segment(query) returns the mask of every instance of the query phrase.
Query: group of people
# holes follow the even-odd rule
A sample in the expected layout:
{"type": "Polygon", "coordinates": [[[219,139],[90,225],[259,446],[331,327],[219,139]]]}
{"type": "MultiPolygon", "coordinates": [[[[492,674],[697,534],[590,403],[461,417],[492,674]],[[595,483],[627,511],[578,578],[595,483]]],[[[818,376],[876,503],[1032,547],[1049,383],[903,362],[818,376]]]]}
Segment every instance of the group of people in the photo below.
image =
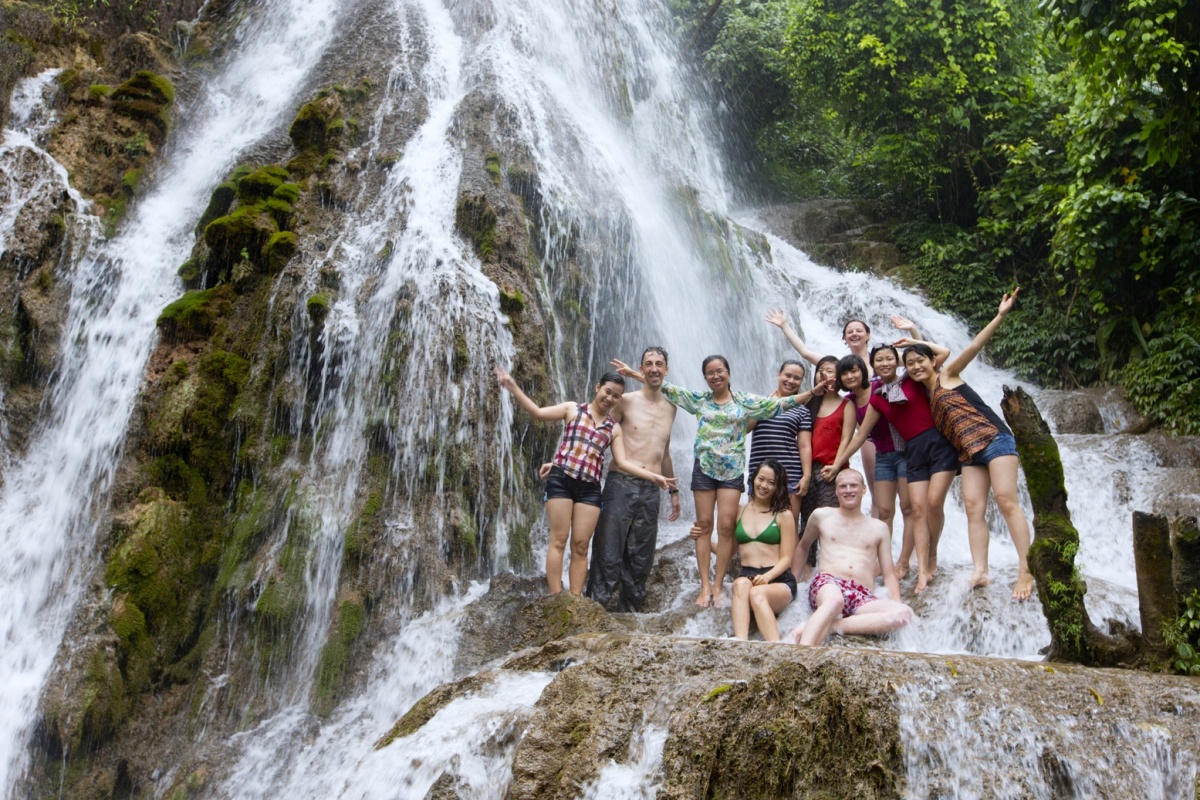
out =
{"type": "Polygon", "coordinates": [[[497,381],[535,418],[566,423],[560,445],[542,472],[550,540],[545,569],[551,594],[560,591],[565,548],[570,545],[569,589],[608,606],[619,588],[619,611],[639,611],[656,548],[660,490],[669,491],[672,521],[680,515],[679,491],[670,454],[670,433],[678,407],[698,419],[690,486],[697,514],[692,530],[701,585],[697,605],[731,605],[734,636],[747,639],[752,618],[765,640],[779,641],[777,617],[796,597],[799,582],[807,581],[812,616],[790,636],[800,644],[821,644],[830,632],[878,635],[904,626],[913,612],[900,601],[899,582],[917,561],[916,593],[924,592],[937,570],[937,547],[944,521],[943,504],[954,476],[961,474],[975,587],[988,584],[988,531],[985,514],[990,490],[1007,524],[1020,561],[1012,598],[1027,600],[1033,584],[1026,560],[1030,530],[1017,498],[1017,452],[1011,430],[960,376],[1013,308],[1019,289],[1001,299],[996,316],[959,355],[921,338],[914,323],[901,317],[890,318],[905,337],[871,348],[869,326],[853,319],[842,328],[848,356],[820,355],[804,344],[780,310],[766,315],[814,370],[813,388],[803,391],[805,363],[790,359],[781,365],[775,390],[766,397],[732,389],[729,360],[716,354],[701,363],[707,391],[692,391],[667,382],[668,356],[660,346],[645,349],[637,369],[615,359],[588,402],[539,407],[504,370],[496,369],[497,381]],[[893,562],[890,536],[898,499],[904,519],[900,556],[893,562]],[[732,583],[732,602],[725,596],[725,581],[736,543],[741,572],[732,583]],[[861,450],[865,475],[845,466],[861,450]],[[604,455],[611,448],[612,462],[601,490],[604,455]],[[877,597],[872,588],[880,575],[889,598],[877,597]],[[748,434],[750,491],[744,502],[748,434]],[[874,501],[869,515],[861,507],[868,488],[874,501]],[[627,377],[643,384],[639,391],[625,392],[627,377]],[[716,533],[715,571],[711,575],[714,528],[716,533]]]}

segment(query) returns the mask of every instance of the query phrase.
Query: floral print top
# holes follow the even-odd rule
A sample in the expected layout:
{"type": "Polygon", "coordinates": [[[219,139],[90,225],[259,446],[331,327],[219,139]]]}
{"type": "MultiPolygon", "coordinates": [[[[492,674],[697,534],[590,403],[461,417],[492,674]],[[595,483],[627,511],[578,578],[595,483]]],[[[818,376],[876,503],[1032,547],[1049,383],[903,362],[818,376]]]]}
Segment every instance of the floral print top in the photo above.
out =
{"type": "Polygon", "coordinates": [[[671,403],[698,418],[699,424],[694,447],[695,458],[704,474],[718,481],[735,481],[743,478],[746,462],[746,435],[748,422],[753,419],[767,419],[796,406],[795,397],[775,398],[734,391],[730,400],[722,404],[714,402],[711,391],[692,391],[665,382],[662,392],[671,403]]]}

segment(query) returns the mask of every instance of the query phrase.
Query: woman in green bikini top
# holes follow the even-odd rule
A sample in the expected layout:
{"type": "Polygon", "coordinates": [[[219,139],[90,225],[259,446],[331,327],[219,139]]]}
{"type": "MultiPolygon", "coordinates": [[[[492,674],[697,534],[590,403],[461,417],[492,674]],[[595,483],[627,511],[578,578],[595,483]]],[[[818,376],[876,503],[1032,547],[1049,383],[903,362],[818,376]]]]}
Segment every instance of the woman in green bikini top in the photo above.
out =
{"type": "Polygon", "coordinates": [[[732,617],[734,637],[747,640],[752,615],[765,641],[780,641],[776,618],[796,597],[796,582],[791,569],[792,558],[797,545],[796,521],[791,513],[788,486],[791,480],[781,463],[774,459],[765,459],[752,474],[752,498],[741,508],[735,531],[742,572],[733,585],[732,617]]]}

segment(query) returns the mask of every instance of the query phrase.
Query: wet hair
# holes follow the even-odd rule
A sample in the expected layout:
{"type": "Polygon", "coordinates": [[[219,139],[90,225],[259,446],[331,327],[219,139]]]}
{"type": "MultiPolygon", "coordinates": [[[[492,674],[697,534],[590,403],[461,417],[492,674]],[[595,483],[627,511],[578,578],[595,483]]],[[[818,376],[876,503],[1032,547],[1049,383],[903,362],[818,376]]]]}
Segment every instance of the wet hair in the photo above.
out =
{"type": "Polygon", "coordinates": [[[775,484],[773,493],[770,499],[770,512],[777,514],[790,509],[790,502],[788,486],[788,478],[786,470],[778,460],[768,458],[761,462],[756,468],[751,478],[751,493],[753,497],[753,481],[765,466],[772,469],[775,476],[775,484]]]}
{"type": "Polygon", "coordinates": [[[869,338],[870,335],[870,327],[865,321],[856,318],[852,318],[847,320],[843,327],[843,338],[845,337],[848,326],[852,323],[857,322],[863,326],[869,338]]]}
{"type": "Polygon", "coordinates": [[[643,352],[639,361],[639,365],[645,361],[647,354],[656,353],[662,356],[664,363],[670,364],[667,352],[662,346],[648,346],[643,352]]]}
{"type": "Polygon", "coordinates": [[[602,386],[606,383],[613,383],[622,387],[622,389],[626,388],[626,382],[624,377],[615,372],[606,372],[600,378],[597,385],[602,386]]]}
{"type": "Polygon", "coordinates": [[[803,377],[806,371],[804,363],[798,360],[790,359],[784,361],[780,366],[778,372],[781,373],[789,366],[794,366],[799,368],[801,372],[801,377],[803,377]]]}
{"type": "Polygon", "coordinates": [[[845,391],[852,391],[859,388],[864,389],[869,388],[870,384],[869,374],[865,363],[859,356],[851,354],[843,357],[838,361],[836,372],[836,385],[845,391]],[[860,386],[856,387],[846,386],[842,380],[843,374],[857,367],[860,371],[860,386]]]}
{"type": "Polygon", "coordinates": [[[875,357],[879,352],[886,350],[890,350],[895,357],[898,364],[902,363],[900,355],[894,345],[888,344],[881,344],[871,349],[869,355],[871,365],[874,367],[875,357]]]}
{"type": "Polygon", "coordinates": [[[907,356],[911,353],[916,353],[924,356],[932,361],[936,358],[931,348],[925,344],[918,343],[907,346],[903,352],[903,362],[907,367],[907,356]]]}
{"type": "Polygon", "coordinates": [[[867,484],[866,483],[865,476],[859,471],[850,467],[845,467],[839,471],[834,481],[835,485],[838,479],[842,474],[851,473],[856,476],[858,484],[866,489],[867,484]]]}
{"type": "Polygon", "coordinates": [[[702,375],[707,371],[707,365],[713,361],[721,361],[727,372],[731,372],[728,360],[723,355],[715,354],[706,357],[702,363],[702,375]]]}

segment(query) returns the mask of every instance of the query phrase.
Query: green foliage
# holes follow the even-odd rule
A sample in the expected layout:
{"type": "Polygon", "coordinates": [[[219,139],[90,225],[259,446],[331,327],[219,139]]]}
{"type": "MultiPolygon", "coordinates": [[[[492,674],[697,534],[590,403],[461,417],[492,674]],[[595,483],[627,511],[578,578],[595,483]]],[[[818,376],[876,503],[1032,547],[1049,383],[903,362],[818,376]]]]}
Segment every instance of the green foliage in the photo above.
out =
{"type": "Polygon", "coordinates": [[[1184,602],[1183,609],[1173,624],[1164,628],[1168,645],[1174,649],[1177,658],[1172,665],[1176,672],[1187,675],[1200,675],[1200,591],[1194,591],[1184,602]]]}
{"type": "Polygon", "coordinates": [[[1153,329],[1157,334],[1146,343],[1148,351],[1145,357],[1133,361],[1125,368],[1122,379],[1132,403],[1139,412],[1154,419],[1168,432],[1184,435],[1200,435],[1200,353],[1200,309],[1192,308],[1189,313],[1164,313],[1153,329]]]}

